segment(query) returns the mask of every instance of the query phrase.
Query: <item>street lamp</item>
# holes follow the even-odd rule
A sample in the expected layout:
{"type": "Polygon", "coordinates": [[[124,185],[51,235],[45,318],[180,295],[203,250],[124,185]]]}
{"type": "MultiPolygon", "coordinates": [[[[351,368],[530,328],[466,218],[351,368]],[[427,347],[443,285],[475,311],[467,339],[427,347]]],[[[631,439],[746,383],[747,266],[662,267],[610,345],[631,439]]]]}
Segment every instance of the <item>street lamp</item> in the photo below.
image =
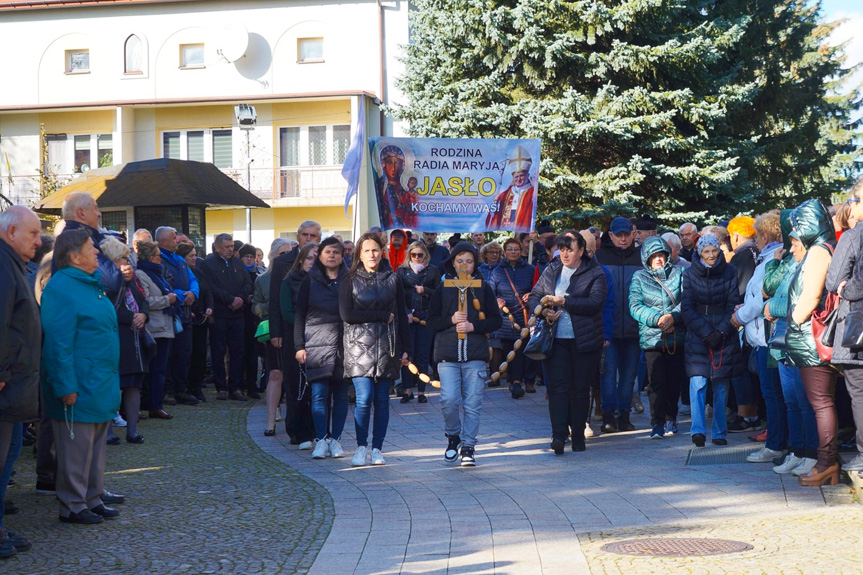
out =
{"type": "MultiPolygon", "coordinates": [[[[251,131],[254,130],[257,120],[256,112],[254,107],[244,103],[234,107],[234,109],[239,128],[245,132],[246,136],[247,177],[247,189],[251,194],[251,164],[254,160],[251,158],[250,135],[251,131]]],[[[251,208],[246,208],[246,223],[248,239],[248,243],[252,244],[252,223],[251,208]]]]}

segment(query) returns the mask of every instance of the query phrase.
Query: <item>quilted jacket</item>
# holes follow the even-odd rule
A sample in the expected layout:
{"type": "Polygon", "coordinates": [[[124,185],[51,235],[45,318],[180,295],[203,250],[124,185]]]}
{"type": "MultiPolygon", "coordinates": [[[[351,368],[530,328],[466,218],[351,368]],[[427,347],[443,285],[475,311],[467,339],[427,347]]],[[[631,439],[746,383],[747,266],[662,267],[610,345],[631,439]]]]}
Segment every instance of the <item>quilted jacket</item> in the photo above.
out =
{"type": "Polygon", "coordinates": [[[639,341],[641,349],[648,350],[668,348],[672,350],[683,347],[686,332],[681,309],[683,268],[670,264],[671,249],[660,236],[647,237],[641,249],[641,258],[644,268],[634,274],[629,294],[629,312],[639,325],[639,341]],[[660,317],[670,313],[675,320],[675,334],[663,334],[658,325],[660,317]],[[658,270],[650,270],[648,262],[653,255],[663,251],[668,257],[666,265],[658,270]]]}

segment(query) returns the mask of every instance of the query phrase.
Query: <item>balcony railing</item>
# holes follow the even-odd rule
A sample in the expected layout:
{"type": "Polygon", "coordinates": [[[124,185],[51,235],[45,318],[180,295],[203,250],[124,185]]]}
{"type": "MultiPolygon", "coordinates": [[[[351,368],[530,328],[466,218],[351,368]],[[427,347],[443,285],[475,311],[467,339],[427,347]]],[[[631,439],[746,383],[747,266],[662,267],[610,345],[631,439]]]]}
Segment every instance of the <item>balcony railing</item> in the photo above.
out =
{"type": "Polygon", "coordinates": [[[347,185],[341,175],[341,166],[299,166],[297,167],[255,168],[248,171],[242,168],[232,168],[222,170],[230,177],[247,189],[249,177],[251,178],[251,190],[253,194],[275,206],[308,205],[339,205],[343,200],[347,185]]]}

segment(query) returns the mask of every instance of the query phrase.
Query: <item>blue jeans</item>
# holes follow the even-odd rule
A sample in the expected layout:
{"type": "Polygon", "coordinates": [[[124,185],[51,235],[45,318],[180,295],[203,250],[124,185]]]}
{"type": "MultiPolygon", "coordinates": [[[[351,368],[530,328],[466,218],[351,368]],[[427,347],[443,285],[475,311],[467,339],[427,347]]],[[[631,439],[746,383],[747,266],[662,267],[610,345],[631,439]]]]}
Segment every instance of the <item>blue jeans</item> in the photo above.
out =
{"type": "Polygon", "coordinates": [[[392,381],[388,379],[379,379],[375,381],[370,378],[353,378],[353,382],[356,392],[356,401],[354,409],[354,414],[357,446],[368,446],[368,435],[372,403],[374,403],[374,420],[372,432],[373,437],[372,444],[372,449],[382,449],[383,443],[388,425],[389,415],[389,389],[392,381]]]}
{"type": "MultiPolygon", "coordinates": [[[[430,328],[412,322],[409,326],[413,353],[412,359],[415,366],[419,369],[420,373],[429,373],[429,360],[431,351],[432,339],[432,332],[430,328]]],[[[402,379],[402,387],[406,392],[416,386],[421,394],[425,392],[426,385],[418,376],[411,373],[406,367],[402,367],[401,371],[402,379]]]]}
{"type": "Polygon", "coordinates": [[[483,399],[485,380],[488,375],[488,368],[486,362],[479,360],[474,360],[461,363],[457,362],[439,362],[438,369],[441,384],[440,393],[441,410],[444,417],[445,433],[450,436],[458,435],[466,446],[475,447],[479,430],[480,415],[483,399]],[[463,423],[460,412],[463,408],[464,414],[463,423]]]}
{"type": "Polygon", "coordinates": [[[761,390],[766,406],[767,428],[766,447],[773,450],[783,450],[787,448],[788,442],[788,425],[787,410],[783,396],[782,386],[780,382],[778,369],[767,367],[769,351],[767,347],[757,347],[752,350],[756,355],[761,390]]]}
{"type": "Polygon", "coordinates": [[[613,338],[610,344],[605,350],[604,370],[601,379],[601,408],[603,413],[612,414],[616,411],[623,412],[630,412],[632,403],[634,382],[635,384],[641,351],[638,338],[613,338]]]}
{"type": "MultiPolygon", "coordinates": [[[[15,462],[17,461],[22,449],[23,427],[23,423],[4,423],[8,426],[11,425],[11,438],[8,446],[8,452],[5,458],[5,462],[0,473],[0,527],[3,527],[3,520],[5,513],[5,496],[10,478],[11,478],[15,462]]],[[[4,463],[1,459],[0,463],[4,463]]]]}
{"type": "Polygon", "coordinates": [[[341,379],[331,379],[311,383],[311,409],[317,438],[322,440],[328,436],[334,439],[339,440],[343,431],[348,411],[348,386],[346,381],[341,379]],[[328,434],[329,408],[330,393],[332,393],[332,410],[331,429],[328,434]]]}
{"type": "Polygon", "coordinates": [[[163,402],[165,391],[166,374],[168,365],[169,354],[173,340],[170,338],[156,338],[157,348],[157,354],[150,359],[150,411],[157,411],[163,409],[163,402]]]}
{"type": "MultiPolygon", "coordinates": [[[[691,419],[691,434],[706,434],[705,408],[708,379],[701,376],[692,376],[690,381],[691,419]]],[[[725,412],[730,385],[730,381],[726,379],[715,379],[711,381],[713,390],[713,420],[711,430],[711,439],[724,439],[727,434],[727,424],[725,412]]]]}
{"type": "Polygon", "coordinates": [[[816,458],[819,441],[817,426],[813,409],[806,394],[798,368],[781,362],[779,366],[779,374],[782,391],[787,412],[788,438],[788,447],[799,457],[816,458]]]}

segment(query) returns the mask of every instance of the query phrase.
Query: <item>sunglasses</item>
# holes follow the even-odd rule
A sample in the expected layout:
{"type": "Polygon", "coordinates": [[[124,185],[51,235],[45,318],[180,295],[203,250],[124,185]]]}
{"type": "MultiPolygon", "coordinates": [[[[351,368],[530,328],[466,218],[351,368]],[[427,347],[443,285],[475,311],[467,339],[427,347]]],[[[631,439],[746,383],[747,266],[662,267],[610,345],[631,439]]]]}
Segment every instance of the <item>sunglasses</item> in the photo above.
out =
{"type": "Polygon", "coordinates": [[[424,257],[424,253],[420,252],[418,253],[412,253],[410,254],[411,258],[418,258],[416,259],[422,258],[424,257]]]}

